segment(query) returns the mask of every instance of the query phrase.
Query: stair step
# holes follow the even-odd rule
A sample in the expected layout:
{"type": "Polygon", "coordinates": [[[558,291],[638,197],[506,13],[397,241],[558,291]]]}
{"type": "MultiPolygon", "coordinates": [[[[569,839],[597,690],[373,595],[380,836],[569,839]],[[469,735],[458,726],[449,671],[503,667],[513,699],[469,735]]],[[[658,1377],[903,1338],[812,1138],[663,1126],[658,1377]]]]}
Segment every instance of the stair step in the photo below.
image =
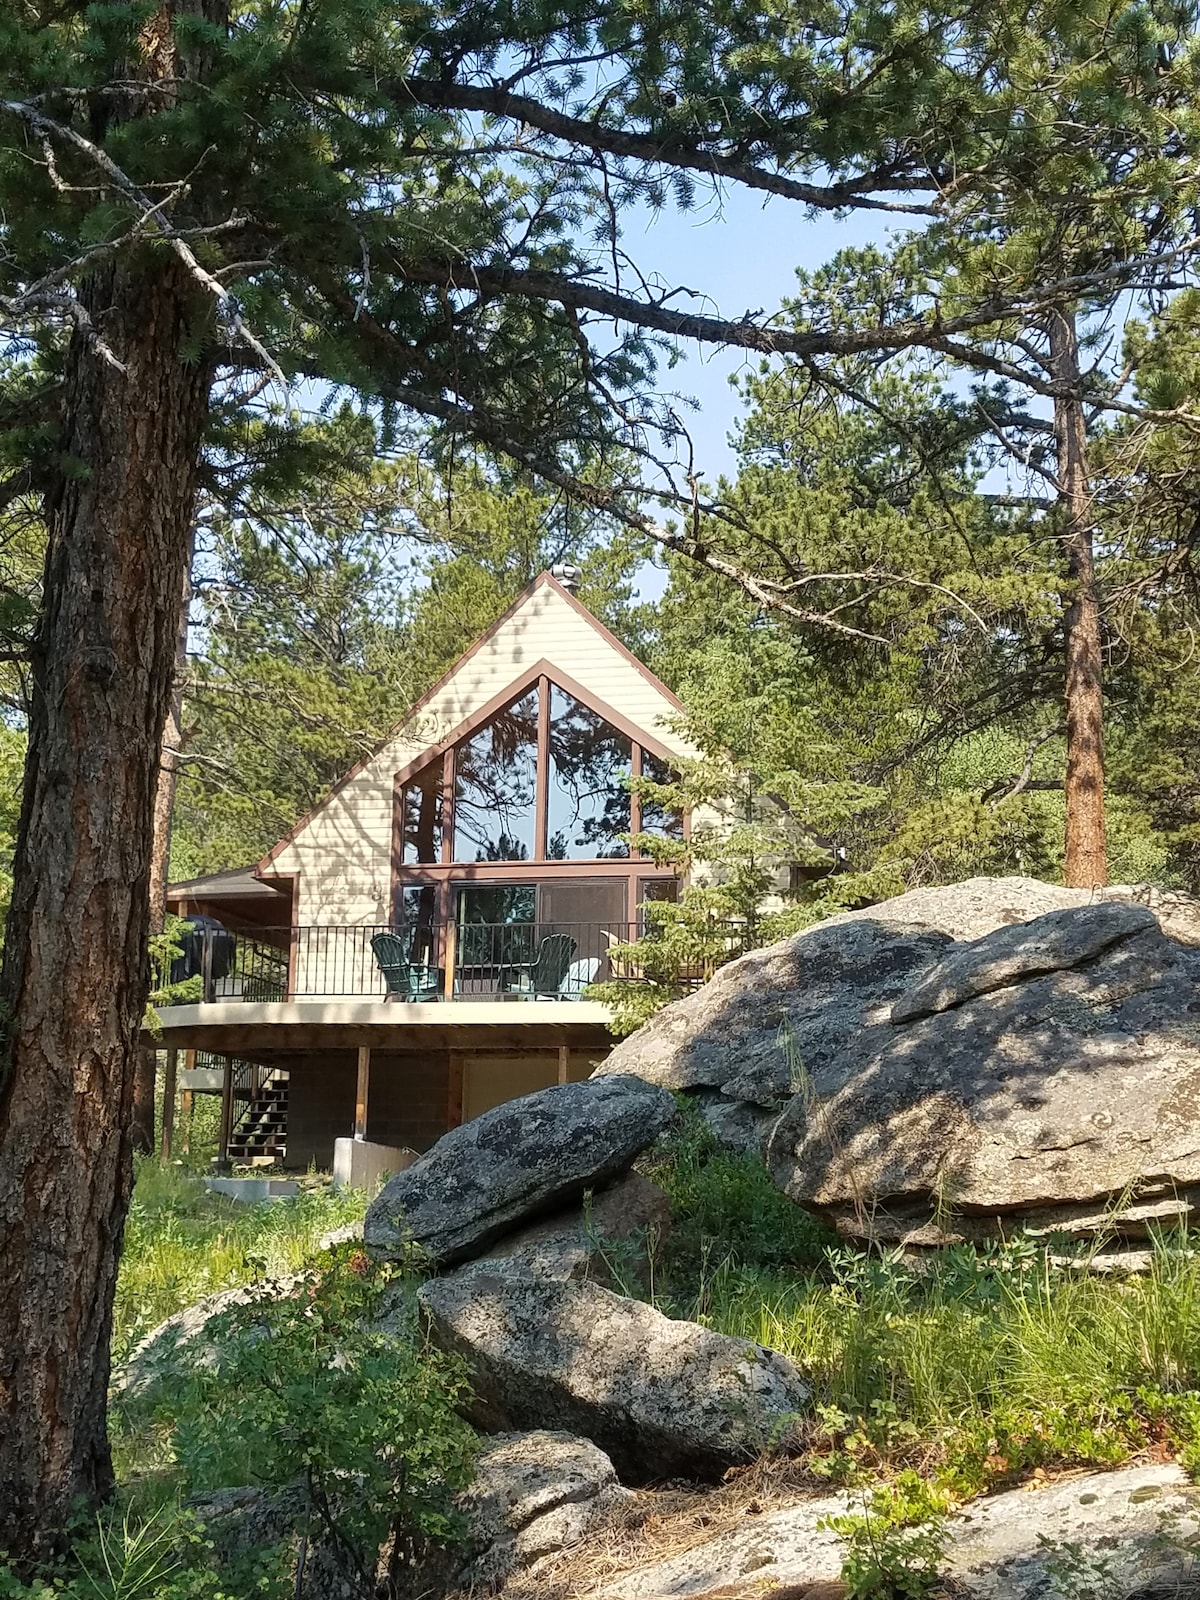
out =
{"type": "Polygon", "coordinates": [[[228,1152],[234,1159],[246,1161],[268,1161],[285,1155],[288,1096],[288,1079],[286,1073],[266,1081],[252,1099],[245,1092],[241,1097],[248,1101],[230,1135],[228,1152]]]}

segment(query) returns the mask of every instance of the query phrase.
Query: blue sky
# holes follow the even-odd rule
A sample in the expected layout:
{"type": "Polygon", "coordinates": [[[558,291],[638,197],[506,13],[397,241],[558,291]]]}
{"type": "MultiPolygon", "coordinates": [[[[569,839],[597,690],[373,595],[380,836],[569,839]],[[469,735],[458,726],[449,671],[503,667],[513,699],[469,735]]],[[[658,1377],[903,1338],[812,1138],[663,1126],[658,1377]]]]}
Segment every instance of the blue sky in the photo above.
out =
{"type": "MultiPolygon", "coordinates": [[[[793,292],[797,267],[817,268],[842,248],[885,241],[890,220],[879,214],[855,213],[841,221],[824,214],[809,218],[800,206],[736,187],[708,199],[691,212],[632,213],[626,216],[622,246],[648,279],[654,275],[672,287],[682,284],[707,296],[709,301],[673,302],[727,317],[772,310],[793,292]]],[[[710,482],[735,470],[735,456],[728,439],[743,410],[729,376],[756,364],[758,358],[735,350],[682,345],[682,360],[660,376],[661,386],[699,401],[699,411],[684,413],[700,474],[710,482]]],[[[665,573],[651,565],[639,571],[637,586],[642,600],[658,599],[665,586],[665,573]]]]}
{"type": "MultiPolygon", "coordinates": [[[[672,287],[682,284],[707,296],[710,303],[675,301],[675,305],[736,318],[746,312],[771,311],[793,291],[796,267],[817,268],[844,247],[885,240],[889,219],[878,214],[856,213],[839,222],[826,214],[809,219],[800,206],[736,187],[703,201],[693,212],[631,213],[626,217],[623,248],[647,276],[655,273],[672,287]]],[[[696,397],[701,411],[686,415],[700,470],[710,480],[734,467],[734,457],[727,438],[742,410],[729,376],[757,360],[737,351],[718,349],[702,350],[693,344],[684,347],[684,359],[661,378],[665,388],[696,397]]]]}

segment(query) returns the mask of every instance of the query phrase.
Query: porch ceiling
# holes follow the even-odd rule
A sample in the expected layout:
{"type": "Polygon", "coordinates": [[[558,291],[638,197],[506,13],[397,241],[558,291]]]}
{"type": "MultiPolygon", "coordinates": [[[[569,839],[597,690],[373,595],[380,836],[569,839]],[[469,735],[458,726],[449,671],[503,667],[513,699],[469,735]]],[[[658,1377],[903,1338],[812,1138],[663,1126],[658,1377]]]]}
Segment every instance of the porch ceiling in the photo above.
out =
{"type": "Polygon", "coordinates": [[[146,1045],[233,1054],[253,1050],[277,1050],[348,1046],[379,1046],[397,1050],[483,1047],[497,1049],[565,1045],[581,1047],[614,1043],[607,1027],[611,1014],[609,1008],[595,1001],[561,1002],[452,1001],[433,1003],[393,1003],[371,999],[256,1003],[236,1001],[168,1007],[159,1012],[160,1036],[143,1035],[146,1045]]]}

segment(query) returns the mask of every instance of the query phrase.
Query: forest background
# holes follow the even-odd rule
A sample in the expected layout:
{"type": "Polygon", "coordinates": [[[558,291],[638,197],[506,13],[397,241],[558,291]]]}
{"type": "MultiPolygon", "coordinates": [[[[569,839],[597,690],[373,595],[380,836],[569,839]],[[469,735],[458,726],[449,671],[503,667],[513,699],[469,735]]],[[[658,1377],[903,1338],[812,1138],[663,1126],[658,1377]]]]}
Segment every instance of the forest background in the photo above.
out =
{"type": "MultiPolygon", "coordinates": [[[[677,856],[681,872],[695,853],[719,859],[724,886],[696,897],[705,914],[747,914],[764,896],[779,854],[802,862],[789,914],[764,923],[764,936],[870,898],[976,873],[1016,872],[1060,880],[1063,858],[1062,561],[1032,463],[1002,477],[983,399],[926,361],[869,375],[861,398],[806,391],[788,364],[767,362],[738,379],[734,472],[713,487],[744,527],[721,535],[740,566],[833,574],[812,625],[771,614],[735,583],[543,488],[508,464],[474,450],[434,462],[417,431],[397,441],[349,406],[287,422],[271,414],[209,471],[197,520],[169,875],[179,879],[254,862],[354,763],[376,747],[419,697],[543,570],[566,560],[582,567],[581,599],[684,700],[688,733],[710,759],[684,773],[678,795],[731,801],[744,825],[677,856]]],[[[1102,429],[1096,454],[1097,566],[1104,607],[1109,880],[1200,890],[1200,619],[1193,567],[1196,473],[1189,437],[1164,424],[1102,429]]],[[[1200,379],[1189,305],[1176,300],[1158,330],[1131,318],[1121,330],[1122,356],[1147,383],[1200,379]]],[[[35,507],[15,502],[4,513],[5,630],[14,642],[37,608],[43,534],[35,507]]],[[[8,665],[0,740],[0,843],[10,852],[21,801],[25,667],[8,665]]],[[[876,272],[885,259],[873,249],[847,254],[836,271],[876,272]]]]}

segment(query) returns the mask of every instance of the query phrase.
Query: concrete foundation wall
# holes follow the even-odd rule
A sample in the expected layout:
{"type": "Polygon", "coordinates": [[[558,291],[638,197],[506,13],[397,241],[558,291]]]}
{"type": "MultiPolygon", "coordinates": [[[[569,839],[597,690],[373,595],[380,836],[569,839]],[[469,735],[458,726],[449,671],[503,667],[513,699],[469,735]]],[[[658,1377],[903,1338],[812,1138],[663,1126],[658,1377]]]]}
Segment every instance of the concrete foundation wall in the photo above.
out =
{"type": "Polygon", "coordinates": [[[361,1189],[373,1194],[385,1179],[405,1169],[420,1157],[411,1149],[389,1146],[370,1141],[339,1137],[334,1142],[333,1173],[334,1187],[361,1189]]]}

